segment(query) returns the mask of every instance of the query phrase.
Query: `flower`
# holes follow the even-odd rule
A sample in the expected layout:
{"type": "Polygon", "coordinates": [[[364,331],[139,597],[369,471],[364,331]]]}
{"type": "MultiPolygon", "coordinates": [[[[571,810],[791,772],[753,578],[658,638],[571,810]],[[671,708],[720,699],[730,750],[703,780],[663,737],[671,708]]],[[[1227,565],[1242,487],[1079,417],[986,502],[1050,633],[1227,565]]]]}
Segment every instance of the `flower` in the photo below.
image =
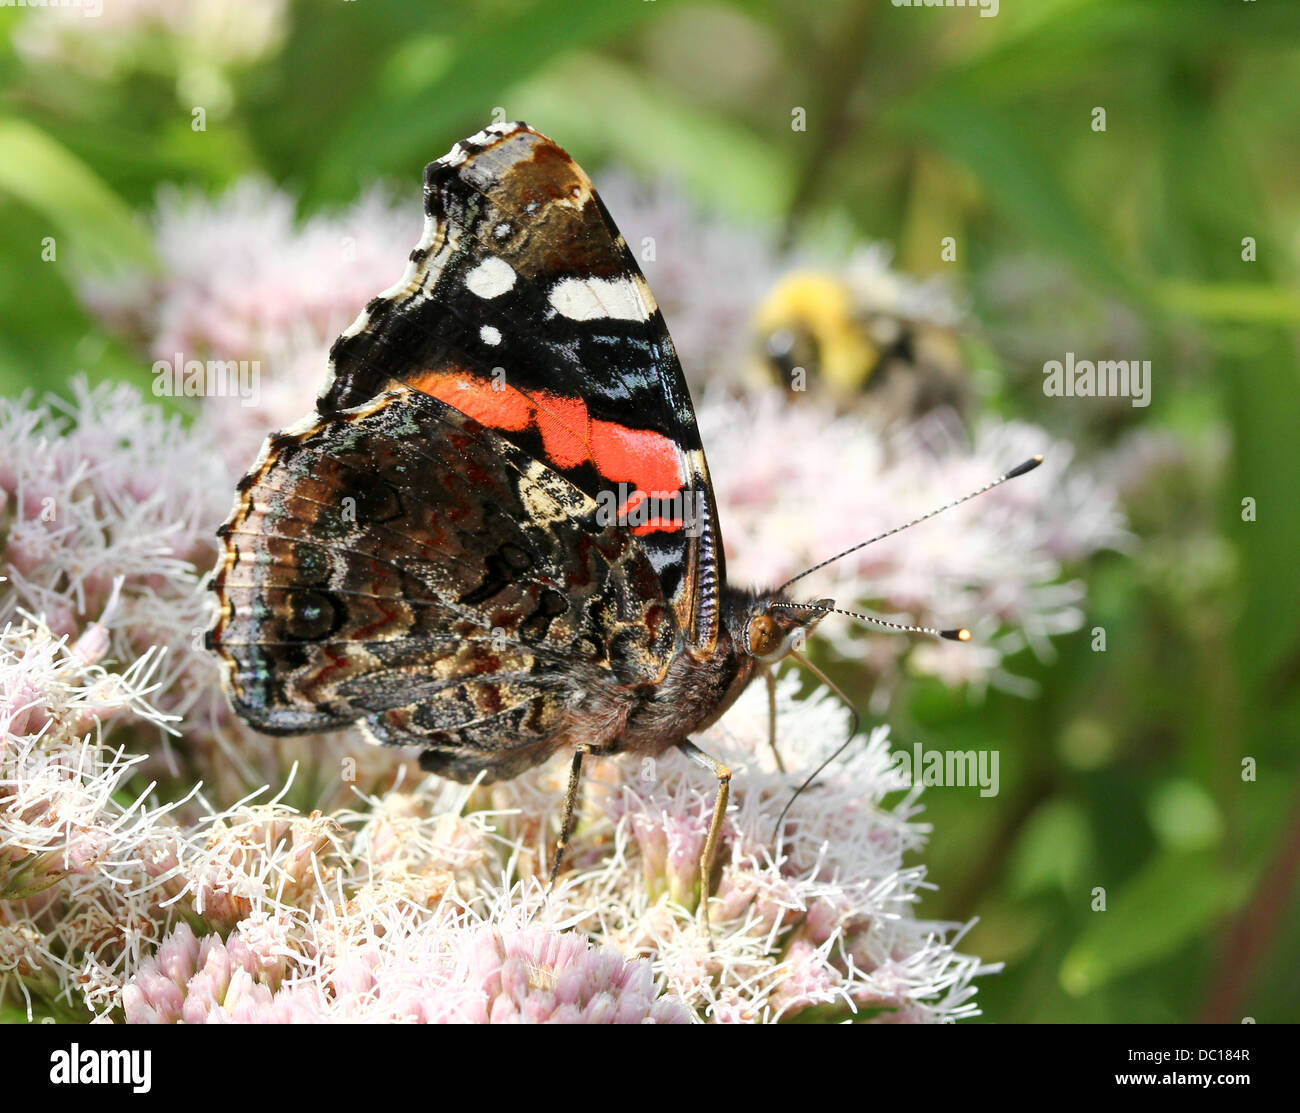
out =
{"type": "Polygon", "coordinates": [[[643,960],[628,961],[613,947],[592,947],[577,936],[534,929],[504,935],[492,929],[481,929],[470,937],[468,982],[483,998],[453,1018],[473,1022],[643,1023],[688,1023],[689,1013],[672,995],[656,998],[650,962],[643,960]]]}
{"type": "Polygon", "coordinates": [[[593,947],[577,936],[534,929],[502,932],[494,928],[454,931],[416,931],[354,952],[322,985],[312,980],[285,984],[286,952],[249,921],[224,938],[209,935],[200,941],[182,922],[123,988],[123,1010],[127,1023],[431,1022],[436,1023],[687,1023],[690,1013],[671,996],[656,997],[648,961],[626,959],[612,947],[593,947]]]}
{"type": "MultiPolygon", "coordinates": [[[[772,585],[864,539],[947,503],[1034,453],[1048,458],[1039,473],[829,567],[811,583],[847,607],[871,606],[892,621],[929,626],[971,626],[976,642],[963,645],[871,636],[835,618],[823,624],[820,637],[844,656],[863,660],[878,711],[887,707],[912,672],[978,693],[990,685],[1028,695],[1034,688],[1003,663],[1026,646],[1044,660],[1052,656],[1051,640],[1081,626],[1086,585],[1069,574],[1099,550],[1124,546],[1128,539],[1112,476],[1075,461],[1071,446],[1031,424],[984,419],[968,434],[942,410],[915,422],[882,426],[863,413],[840,414],[812,395],[792,404],[780,390],[747,388],[737,397],[754,346],[754,308],[781,276],[801,267],[833,268],[860,301],[888,313],[950,329],[966,319],[959,297],[938,280],[917,281],[891,268],[888,248],[868,243],[846,252],[809,244],[782,253],[770,229],[706,215],[669,181],[644,183],[616,170],[602,177],[603,194],[663,304],[687,368],[708,379],[699,410],[734,581],[772,585]],[[788,446],[781,452],[754,452],[755,443],[788,446]]],[[[371,295],[402,273],[404,248],[415,240],[417,215],[375,190],[347,209],[297,222],[291,197],[266,183],[249,179],[215,200],[174,192],[161,194],[153,225],[163,273],[110,284],[88,278],[82,294],[101,319],[132,336],[155,359],[174,363],[192,358],[258,361],[262,371],[254,407],[234,397],[204,397],[195,434],[220,447],[232,480],[249,465],[265,432],[292,424],[309,411],[322,383],[329,344],[371,295]]],[[[211,709],[214,756],[204,764],[228,783],[245,750],[221,706],[211,709]]],[[[256,780],[253,769],[244,768],[239,783],[256,780]]]]}
{"type": "Polygon", "coordinates": [[[40,616],[59,635],[77,635],[114,603],[99,633],[108,637],[101,652],[120,660],[135,660],[151,649],[157,655],[158,679],[169,712],[182,713],[211,682],[202,677],[211,667],[189,648],[206,623],[208,604],[198,592],[199,568],[210,564],[216,552],[211,524],[229,503],[228,474],[216,462],[211,444],[143,401],[132,387],[105,385],[92,389],[77,381],[70,404],[51,399],[34,406],[27,400],[0,400],[0,433],[6,446],[0,477],[6,535],[0,553],[0,571],[9,582],[0,603],[0,621],[11,621],[19,608],[40,616]]]}
{"type": "Polygon", "coordinates": [[[358,800],[358,809],[302,815],[277,798],[194,818],[176,802],[149,803],[150,789],[124,796],[128,778],[142,759],[112,748],[108,738],[136,723],[169,724],[148,702],[154,688],[148,658],[112,674],[42,626],[23,625],[0,636],[0,721],[7,724],[0,753],[0,844],[6,848],[0,880],[0,993],[25,997],[30,1007],[137,1021],[463,1020],[775,1020],[811,1009],[828,1018],[900,1011],[916,1019],[953,1019],[973,1014],[973,978],[992,969],[954,951],[955,926],[917,921],[913,905],[925,871],[903,859],[924,844],[915,800],[888,758],[887,730],[879,728],[791,806],[774,843],[772,829],[792,790],[844,738],[848,714],[823,696],[797,700],[795,677],[785,677],[776,694],[785,773],[766,752],[765,694],[754,688],[700,742],[736,770],[717,893],[703,901],[697,861],[717,784],[678,754],[647,762],[612,758],[593,764],[571,851],[554,891],[544,894],[540,877],[560,820],[567,756],[488,790],[433,779],[358,800]]]}
{"type": "Polygon", "coordinates": [[[188,924],[181,923],[160,945],[155,955],[145,961],[122,989],[123,1009],[127,1023],[275,1023],[318,1022],[325,1019],[323,1002],[311,986],[280,987],[286,963],[255,925],[250,923],[247,939],[238,929],[225,939],[211,934],[198,941],[188,924]]]}
{"type": "Polygon", "coordinates": [[[159,659],[148,651],[120,672],[109,672],[95,662],[83,639],[72,645],[40,622],[9,623],[0,634],[0,994],[40,995],[49,1003],[69,1003],[78,981],[89,1001],[104,984],[93,975],[129,965],[158,934],[154,922],[172,848],[159,823],[171,806],[148,801],[148,791],[131,790],[129,780],[144,759],[103,744],[104,725],[130,719],[167,729],[174,720],[151,705],[159,659]]]}
{"type": "Polygon", "coordinates": [[[911,424],[871,427],[858,415],[840,415],[812,398],[788,406],[780,391],[740,397],[706,394],[699,411],[728,554],[728,576],[735,582],[772,585],[976,489],[1032,455],[1044,454],[1044,466],[939,517],[862,549],[805,580],[805,598],[834,597],[842,608],[869,605],[885,620],[941,628],[970,626],[976,638],[965,644],[885,636],[832,615],[823,621],[815,635],[846,658],[862,661],[876,681],[877,710],[902,685],[905,668],[977,690],[990,684],[1027,694],[1033,690],[1003,666],[1003,659],[1028,645],[1044,659],[1051,655],[1051,638],[1079,628],[1083,620],[1084,583],[1063,578],[1064,571],[1102,549],[1124,547],[1129,542],[1113,479],[1086,465],[1074,464],[1071,446],[1030,423],[983,419],[969,437],[940,412],[911,424]],[[781,445],[781,451],[755,451],[754,445],[781,445]]]}
{"type": "Polygon", "coordinates": [[[972,977],[989,969],[953,950],[954,926],[923,923],[913,917],[915,895],[925,870],[903,864],[904,855],[923,846],[925,829],[916,822],[916,793],[901,779],[889,754],[887,727],[878,728],[847,751],[790,807],[773,842],[774,825],[796,787],[846,739],[849,713],[824,691],[797,700],[798,679],[789,673],[777,685],[778,744],[787,772],[780,772],[767,745],[767,702],[761,686],[752,686],[722,721],[698,740],[700,746],[724,761],[735,773],[718,890],[706,905],[711,930],[701,931],[698,858],[709,822],[715,784],[678,755],[670,753],[630,775],[626,764],[602,768],[601,805],[612,828],[613,855],[574,879],[596,899],[605,937],[655,957],[667,985],[706,1020],[778,1020],[816,1005],[825,1016],[850,1017],[864,1010],[917,1006],[933,1020],[971,1015],[972,977]],[[639,873],[645,878],[633,891],[621,879],[639,873]]]}
{"type": "Polygon", "coordinates": [[[292,424],[311,411],[324,379],[330,345],[371,297],[403,274],[406,252],[419,236],[422,213],[394,204],[385,191],[373,189],[351,206],[298,222],[293,198],[266,181],[247,178],[214,200],[193,192],[161,191],[152,221],[160,272],[133,272],[108,279],[86,276],[80,290],[88,307],[109,326],[133,340],[164,375],[193,360],[248,361],[254,373],[244,391],[202,396],[202,420],[236,476],[250,464],[267,432],[292,424]]]}
{"type": "MultiPolygon", "coordinates": [[[[341,803],[357,788],[364,790],[391,782],[404,763],[366,747],[359,755],[341,733],[321,736],[305,754],[300,743],[259,737],[233,717],[220,690],[218,668],[202,644],[213,604],[202,584],[216,557],[216,529],[229,510],[239,472],[222,458],[212,424],[189,425],[144,400],[132,386],[105,384],[92,388],[77,380],[71,402],[0,399],[0,437],[7,448],[0,462],[0,572],[7,580],[0,595],[0,623],[14,620],[20,611],[40,616],[55,636],[96,641],[95,656],[132,664],[148,658],[153,700],[162,715],[185,717],[184,741],[148,732],[158,742],[145,764],[149,774],[184,782],[204,781],[210,799],[222,807],[267,784],[283,784],[296,760],[301,765],[300,785],[318,785],[322,794],[302,801],[310,805],[341,803]]],[[[147,716],[135,719],[136,730],[157,721],[147,716]]]]}
{"type": "Polygon", "coordinates": [[[172,69],[185,91],[219,97],[222,105],[231,98],[226,82],[218,80],[223,69],[256,60],[278,48],[288,27],[288,4],[283,0],[265,0],[255,5],[240,4],[235,0],[87,0],[83,3],[37,5],[15,32],[15,44],[26,57],[105,79],[128,69],[172,69]]]}
{"type": "MultiPolygon", "coordinates": [[[[0,992],[38,1009],[135,1021],[444,1020],[603,1020],[745,1022],[800,1019],[953,1020],[975,1014],[975,979],[994,970],[957,950],[963,927],[918,918],[926,832],[917,793],[894,768],[885,727],[857,740],[793,801],[794,790],[846,740],[849,715],[823,691],[800,700],[795,677],[782,677],[776,695],[782,768],[767,747],[767,695],[755,685],[697,743],[735,770],[714,879],[699,876],[717,782],[681,755],[589,759],[578,825],[553,890],[544,887],[564,800],[569,754],[501,784],[460,786],[420,774],[411,756],[362,745],[353,734],[268,740],[230,715],[200,637],[210,605],[201,584],[253,435],[300,418],[319,388],[328,344],[370,295],[396,277],[415,230],[377,193],[342,213],[295,222],[289,200],[266,185],[245,184],[216,201],[165,195],[156,219],[162,277],[137,276],[118,289],[86,282],[85,295],[103,319],[132,336],[154,360],[263,360],[268,373],[251,412],[233,397],[205,397],[188,425],[121,387],[75,388],[73,400],[0,404],[1,574],[8,577],[0,617],[15,620],[0,641],[0,790],[6,794],[0,903],[0,992]]],[[[961,683],[1007,682],[1001,663],[1021,629],[1039,650],[1080,620],[1081,585],[1063,581],[1066,565],[1123,536],[1105,485],[1079,470],[1061,474],[1068,451],[1031,426],[989,422],[969,440],[939,419],[865,437],[861,422],[812,405],[782,407],[775,394],[707,396],[700,410],[736,579],[770,583],[971,488],[1033,452],[1046,452],[1050,500],[1025,480],[826,570],[838,595],[928,622],[988,615],[978,646],[932,646],[876,636],[861,642],[828,619],[822,629],[839,652],[867,657],[886,694],[909,667],[961,683]]],[[[713,308],[740,350],[740,301],[713,308]]],[[[706,346],[709,305],[700,290],[698,342],[706,346]]],[[[760,243],[753,274],[777,256],[760,243]]],[[[661,238],[657,256],[667,264],[678,253],[661,238]]]]}

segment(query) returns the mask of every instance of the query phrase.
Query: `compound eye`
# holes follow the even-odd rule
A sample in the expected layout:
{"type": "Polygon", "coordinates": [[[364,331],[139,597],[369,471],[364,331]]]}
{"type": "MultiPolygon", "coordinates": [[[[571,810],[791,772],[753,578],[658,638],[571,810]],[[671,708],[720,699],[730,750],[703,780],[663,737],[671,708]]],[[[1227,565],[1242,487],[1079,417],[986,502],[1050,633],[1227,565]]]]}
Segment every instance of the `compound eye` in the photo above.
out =
{"type": "Polygon", "coordinates": [[[769,615],[757,615],[749,621],[746,636],[750,653],[754,656],[761,658],[768,657],[779,650],[781,643],[781,635],[776,623],[769,615]]]}

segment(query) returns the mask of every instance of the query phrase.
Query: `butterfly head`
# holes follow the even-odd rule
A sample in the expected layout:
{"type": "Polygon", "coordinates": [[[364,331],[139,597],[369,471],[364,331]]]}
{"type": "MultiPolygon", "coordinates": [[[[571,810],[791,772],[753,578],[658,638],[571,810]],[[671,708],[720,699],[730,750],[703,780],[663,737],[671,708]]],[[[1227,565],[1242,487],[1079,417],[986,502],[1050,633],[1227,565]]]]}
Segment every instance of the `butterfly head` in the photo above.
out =
{"type": "Polygon", "coordinates": [[[766,664],[776,663],[801,647],[807,636],[833,606],[833,600],[825,599],[810,604],[794,606],[786,604],[783,599],[759,598],[749,608],[741,628],[741,640],[746,653],[757,660],[766,664]]]}

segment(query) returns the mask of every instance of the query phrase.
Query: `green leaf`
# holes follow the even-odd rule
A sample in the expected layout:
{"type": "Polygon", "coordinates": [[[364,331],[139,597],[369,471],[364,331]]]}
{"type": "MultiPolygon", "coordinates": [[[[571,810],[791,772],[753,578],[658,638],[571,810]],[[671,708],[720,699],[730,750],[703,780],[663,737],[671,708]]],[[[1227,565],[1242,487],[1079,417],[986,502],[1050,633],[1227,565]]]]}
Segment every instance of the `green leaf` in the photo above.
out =
{"type": "Polygon", "coordinates": [[[0,1003],[0,1024],[24,1024],[28,1022],[25,1007],[17,1004],[6,1004],[0,1003]]]}
{"type": "MultiPolygon", "coordinates": [[[[0,190],[42,214],[59,234],[67,238],[79,265],[87,269],[104,270],[126,263],[153,265],[154,257],[150,238],[125,204],[93,171],[39,128],[18,119],[0,119],[0,190]]],[[[39,243],[33,243],[33,251],[39,251],[39,243]]]]}
{"type": "Polygon", "coordinates": [[[1205,788],[1189,778],[1176,777],[1162,782],[1153,790],[1149,802],[1149,822],[1161,842],[1170,849],[1188,851],[1207,850],[1222,841],[1224,824],[1220,809],[1205,788]]]}
{"type": "Polygon", "coordinates": [[[1022,897],[1053,888],[1071,892],[1077,890],[1085,864],[1093,853],[1092,842],[1086,812],[1074,802],[1062,799],[1048,802],[1033,815],[1026,825],[1009,866],[1009,887],[1014,896],[1022,897]]]}
{"type": "Polygon", "coordinates": [[[1166,853],[1156,858],[1117,892],[1108,895],[1107,910],[1090,912],[1092,919],[1062,961],[1059,976],[1062,987],[1074,997],[1090,993],[1121,975],[1156,962],[1198,936],[1239,905],[1248,892],[1247,877],[1225,869],[1207,854],[1166,853]]]}
{"type": "Polygon", "coordinates": [[[1300,290],[1260,283],[1208,283],[1165,281],[1153,285],[1154,298],[1171,314],[1192,317],[1207,321],[1294,326],[1300,323],[1300,290]]]}
{"type": "Polygon", "coordinates": [[[1097,73],[1108,79],[1130,61],[1155,69],[1153,59],[1174,56],[1181,52],[1208,51],[1220,58],[1260,43],[1276,46],[1300,39],[1300,10],[1295,5],[1260,3],[1239,8],[1214,0],[1053,0],[1039,0],[1031,5],[1003,5],[998,20],[998,34],[987,36],[987,47],[956,58],[949,72],[934,78],[935,87],[955,81],[983,100],[1021,95],[1027,92],[1054,94],[1062,88],[1084,84],[1097,73]]]}
{"type": "Polygon", "coordinates": [[[1055,251],[1115,287],[1139,295],[1141,291],[1128,272],[1103,245],[1103,237],[1070,198],[1064,184],[1052,175],[1045,160],[1023,139],[1024,122],[1007,113],[996,112],[954,86],[940,96],[926,96],[894,111],[891,122],[903,131],[917,129],[931,136],[950,156],[965,164],[983,183],[990,202],[1003,210],[1007,220],[1027,227],[1055,251]]]}

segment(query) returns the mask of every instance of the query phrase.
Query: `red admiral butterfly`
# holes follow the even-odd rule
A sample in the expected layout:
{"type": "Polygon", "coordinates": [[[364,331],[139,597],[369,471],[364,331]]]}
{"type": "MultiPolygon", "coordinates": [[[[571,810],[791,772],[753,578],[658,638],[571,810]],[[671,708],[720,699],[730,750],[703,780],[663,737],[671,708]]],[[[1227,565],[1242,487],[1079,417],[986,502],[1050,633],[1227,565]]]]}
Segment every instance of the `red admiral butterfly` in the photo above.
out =
{"type": "Polygon", "coordinates": [[[732,774],[689,740],[723,714],[755,676],[783,658],[832,606],[795,602],[785,590],[753,591],[728,584],[709,473],[681,366],[647,283],[586,174],[553,142],[519,122],[489,126],[425,169],[425,232],[401,281],[371,301],[330,350],[331,376],[314,415],[268,439],[219,534],[225,545],[212,581],[220,609],[207,643],[220,655],[234,709],[254,728],[272,734],[313,733],[355,724],[375,743],[422,747],[422,768],[459,781],[508,779],[566,749],[574,754],[553,879],[570,832],[584,754],[659,754],[675,747],[717,775],[719,788],[700,875],[709,879],[732,774]]]}

